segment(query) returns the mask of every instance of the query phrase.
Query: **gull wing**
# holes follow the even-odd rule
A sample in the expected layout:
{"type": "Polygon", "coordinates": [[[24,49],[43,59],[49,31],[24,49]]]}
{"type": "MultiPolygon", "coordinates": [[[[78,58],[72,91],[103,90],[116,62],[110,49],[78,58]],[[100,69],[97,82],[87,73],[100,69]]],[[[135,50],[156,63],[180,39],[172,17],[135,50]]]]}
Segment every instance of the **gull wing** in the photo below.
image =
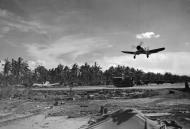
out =
{"type": "Polygon", "coordinates": [[[120,51],[127,54],[135,54],[137,52],[125,51],[120,51]]]}
{"type": "Polygon", "coordinates": [[[155,53],[165,50],[165,48],[157,48],[159,49],[155,49],[149,50],[150,55],[152,53],[155,53]]]}

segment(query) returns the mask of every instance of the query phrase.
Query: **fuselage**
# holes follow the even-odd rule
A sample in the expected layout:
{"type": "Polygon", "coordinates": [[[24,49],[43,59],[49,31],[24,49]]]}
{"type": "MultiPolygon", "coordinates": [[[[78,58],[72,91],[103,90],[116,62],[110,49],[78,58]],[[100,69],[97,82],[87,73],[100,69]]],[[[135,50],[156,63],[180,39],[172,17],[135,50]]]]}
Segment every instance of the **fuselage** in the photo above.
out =
{"type": "Polygon", "coordinates": [[[137,51],[135,52],[134,59],[136,58],[136,55],[142,54],[146,54],[147,58],[148,58],[150,54],[148,49],[146,49],[142,47],[139,45],[136,47],[137,51]]]}
{"type": "Polygon", "coordinates": [[[137,45],[136,50],[137,48],[136,55],[141,54],[148,54],[148,50],[147,50],[140,46],[138,46],[137,45]]]}

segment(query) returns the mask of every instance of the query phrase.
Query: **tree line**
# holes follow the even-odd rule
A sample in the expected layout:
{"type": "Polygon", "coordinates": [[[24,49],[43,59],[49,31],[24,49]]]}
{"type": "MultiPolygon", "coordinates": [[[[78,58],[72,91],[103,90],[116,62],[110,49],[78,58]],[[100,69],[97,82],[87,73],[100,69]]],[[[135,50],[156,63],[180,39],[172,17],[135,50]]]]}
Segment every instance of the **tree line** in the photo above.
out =
{"type": "Polygon", "coordinates": [[[163,74],[150,72],[147,73],[141,70],[119,65],[115,67],[111,66],[107,70],[103,71],[101,67],[95,62],[93,65],[88,65],[90,64],[86,63],[80,66],[76,63],[71,66],[71,67],[64,65],[60,64],[55,68],[48,69],[43,66],[38,66],[33,70],[30,69],[28,64],[27,62],[22,59],[24,58],[19,57],[19,58],[15,60],[15,59],[10,60],[6,59],[3,61],[5,62],[2,67],[3,67],[3,71],[0,74],[0,85],[2,86],[15,85],[19,85],[21,84],[27,86],[32,86],[33,83],[44,83],[47,81],[51,83],[57,83],[57,82],[61,84],[61,86],[72,85],[82,86],[85,85],[108,85],[112,84],[112,78],[115,77],[119,77],[123,75],[127,76],[132,77],[135,83],[137,84],[156,83],[158,84],[163,83],[176,83],[181,82],[190,81],[190,77],[188,76],[182,76],[173,74],[168,72],[163,74]]]}

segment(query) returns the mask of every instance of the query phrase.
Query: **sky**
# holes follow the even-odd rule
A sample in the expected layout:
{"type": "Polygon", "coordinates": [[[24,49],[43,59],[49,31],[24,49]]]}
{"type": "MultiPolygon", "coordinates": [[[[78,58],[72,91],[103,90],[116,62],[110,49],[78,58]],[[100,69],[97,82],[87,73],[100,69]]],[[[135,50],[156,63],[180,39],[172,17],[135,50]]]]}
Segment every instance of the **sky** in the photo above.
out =
{"type": "Polygon", "coordinates": [[[52,68],[60,64],[72,66],[72,64],[76,63],[80,65],[86,62],[90,64],[97,62],[102,68],[104,70],[111,66],[123,65],[140,69],[146,72],[169,72],[182,75],[190,75],[190,58],[190,0],[0,0],[0,60],[22,57],[28,62],[30,67],[33,68],[39,65],[43,65],[48,68],[52,68]],[[144,42],[143,47],[147,47],[151,49],[162,47],[166,47],[166,50],[157,54],[153,54],[147,59],[145,55],[138,55],[134,61],[132,54],[131,56],[120,52],[124,50],[131,51],[137,50],[133,47],[137,45],[142,41],[144,42]]]}

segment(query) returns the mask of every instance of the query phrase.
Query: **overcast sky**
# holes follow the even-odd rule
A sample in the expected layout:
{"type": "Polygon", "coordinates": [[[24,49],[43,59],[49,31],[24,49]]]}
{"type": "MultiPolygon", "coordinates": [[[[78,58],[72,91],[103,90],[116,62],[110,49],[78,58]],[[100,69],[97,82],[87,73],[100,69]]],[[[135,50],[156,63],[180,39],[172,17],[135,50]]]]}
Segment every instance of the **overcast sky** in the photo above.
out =
{"type": "Polygon", "coordinates": [[[31,67],[41,64],[48,68],[55,67],[60,63],[64,65],[70,65],[75,63],[82,64],[86,62],[91,64],[95,61],[105,69],[112,65],[123,65],[141,69],[145,71],[160,72],[169,72],[190,75],[190,5],[190,0],[0,0],[0,59],[2,60],[8,57],[8,59],[22,57],[28,61],[31,67]],[[144,46],[150,49],[161,47],[166,47],[165,51],[152,55],[147,59],[145,55],[140,55],[134,60],[132,55],[128,55],[120,52],[123,50],[136,51],[132,46],[137,45],[140,41],[144,42],[144,46]]]}

